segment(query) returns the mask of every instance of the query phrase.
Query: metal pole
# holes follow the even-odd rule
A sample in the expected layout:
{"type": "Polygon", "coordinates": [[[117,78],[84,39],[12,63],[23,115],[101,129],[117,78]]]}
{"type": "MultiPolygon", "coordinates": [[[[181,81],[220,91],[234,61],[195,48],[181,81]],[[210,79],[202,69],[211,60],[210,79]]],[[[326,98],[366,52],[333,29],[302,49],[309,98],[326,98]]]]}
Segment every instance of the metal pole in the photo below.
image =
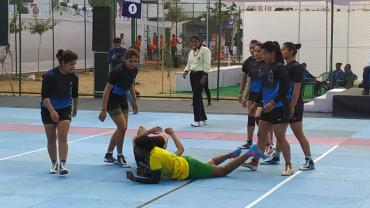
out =
{"type": "MultiPolygon", "coordinates": [[[[15,68],[16,76],[18,76],[18,51],[17,36],[17,19],[14,20],[16,20],[15,23],[15,34],[14,32],[15,36],[14,34],[15,40],[15,68]]],[[[16,2],[14,2],[13,6],[14,14],[13,14],[16,19],[16,2]]],[[[20,29],[20,26],[19,27],[20,29]]]]}
{"type": "Polygon", "coordinates": [[[326,45],[325,52],[326,50],[325,56],[326,60],[325,71],[327,74],[328,70],[328,9],[329,9],[328,5],[328,1],[326,1],[326,34],[325,32],[326,40],[326,45]]]}
{"type": "MultiPolygon", "coordinates": [[[[331,20],[330,37],[330,70],[333,70],[333,52],[334,46],[333,48],[334,40],[334,0],[331,0],[331,20]]],[[[331,78],[331,88],[335,87],[334,86],[333,79],[333,75],[331,78]]]]}
{"type": "Polygon", "coordinates": [[[206,15],[207,21],[206,19],[207,23],[206,21],[207,38],[207,47],[210,48],[210,43],[209,28],[209,20],[210,4],[210,0],[207,0],[207,10],[206,15]]]}
{"type": "MultiPolygon", "coordinates": [[[[302,42],[301,41],[301,0],[299,0],[299,5],[298,20],[298,43],[302,42]]],[[[297,54],[298,62],[300,58],[300,56],[299,49],[297,54]]]]}
{"type": "Polygon", "coordinates": [[[193,27],[192,27],[194,31],[195,25],[195,14],[194,9],[195,11],[195,6],[193,2],[192,6],[193,4],[193,9],[192,20],[193,18],[192,22],[193,26],[192,24],[193,27]]]}
{"type": "MultiPolygon", "coordinates": [[[[19,34],[19,75],[18,79],[19,83],[19,96],[23,95],[22,94],[22,82],[21,84],[22,79],[21,75],[22,75],[21,57],[22,53],[21,54],[22,50],[22,44],[21,46],[22,42],[21,35],[22,31],[20,29],[19,34]]],[[[21,5],[21,0],[18,0],[18,10],[19,10],[18,14],[19,22],[19,26],[23,25],[22,24],[21,17],[21,9],[20,11],[21,5]]]]}
{"type": "Polygon", "coordinates": [[[136,29],[135,25],[135,21],[134,18],[131,17],[131,46],[134,46],[135,44],[135,38],[136,40],[135,33],[135,27],[136,29]]]}
{"type": "Polygon", "coordinates": [[[239,8],[239,17],[237,23],[237,37],[238,37],[236,41],[237,41],[237,46],[238,58],[238,62],[240,65],[241,61],[241,49],[242,51],[241,43],[241,39],[240,26],[242,22],[241,21],[241,14],[240,5],[239,8]]]}
{"type": "MultiPolygon", "coordinates": [[[[176,20],[175,24],[176,28],[175,30],[176,32],[175,31],[176,35],[176,39],[178,36],[178,19],[176,14],[176,20]]],[[[174,0],[177,2],[175,2],[176,4],[175,3],[176,13],[178,10],[178,0],[174,0]]]]}
{"type": "Polygon", "coordinates": [[[86,5],[86,0],[84,0],[84,9],[85,7],[84,12],[84,70],[86,73],[87,69],[87,37],[86,39],[87,35],[87,18],[86,14],[87,16],[86,5]]]}
{"type": "Polygon", "coordinates": [[[219,91],[220,73],[220,61],[221,55],[220,57],[221,49],[221,0],[218,1],[219,6],[218,11],[218,35],[217,52],[217,59],[218,63],[217,68],[217,101],[219,101],[219,91]]]}
{"type": "Polygon", "coordinates": [[[211,48],[211,37],[209,31],[209,15],[211,8],[210,9],[211,5],[211,0],[208,0],[207,3],[207,45],[210,50],[211,48]]]}
{"type": "Polygon", "coordinates": [[[349,63],[349,52],[350,36],[350,4],[348,4],[348,12],[347,27],[347,52],[346,50],[347,56],[347,63],[349,63]]]}
{"type": "Polygon", "coordinates": [[[52,49],[53,53],[52,51],[53,68],[55,68],[55,55],[54,57],[55,49],[55,37],[54,22],[54,0],[51,0],[51,6],[52,22],[53,26],[52,29],[52,49]]]}
{"type": "MultiPolygon", "coordinates": [[[[165,19],[164,4],[164,0],[162,3],[162,32],[161,30],[163,40],[164,42],[165,32],[165,25],[164,23],[165,19]]],[[[161,63],[162,77],[162,83],[164,83],[164,49],[163,51],[162,49],[162,53],[161,50],[159,50],[158,57],[160,52],[162,57],[161,63]]],[[[158,49],[162,48],[161,47],[160,36],[161,35],[157,34],[159,36],[158,45],[158,49]]],[[[162,84],[162,95],[164,92],[164,84],[162,84]]],[[[170,90],[171,88],[171,83],[169,83],[170,85],[170,90]]],[[[176,1],[177,3],[177,0],[176,1]]],[[[177,28],[176,29],[177,31],[177,28]]],[[[176,33],[177,35],[177,32],[176,33]]]]}
{"type": "Polygon", "coordinates": [[[145,24],[147,24],[146,28],[147,26],[146,35],[146,44],[147,42],[145,49],[146,49],[147,59],[148,60],[149,60],[148,51],[148,47],[147,47],[149,44],[148,39],[149,41],[149,10],[148,12],[149,8],[149,3],[147,3],[147,23],[145,24]]]}
{"type": "MultiPolygon", "coordinates": [[[[331,0],[331,28],[330,45],[330,71],[334,70],[333,69],[333,50],[334,34],[334,30],[333,32],[334,28],[334,0],[331,0]]],[[[331,83],[333,83],[332,77],[331,79],[331,83]]]]}
{"type": "MultiPolygon", "coordinates": [[[[158,38],[159,33],[159,0],[156,2],[158,2],[157,5],[157,31],[156,29],[157,33],[156,32],[158,38]]],[[[156,61],[158,61],[158,57],[159,51],[158,43],[157,42],[157,47],[156,51],[157,49],[156,55],[157,53],[156,61]]],[[[162,83],[162,94],[163,92],[163,81],[162,83]]],[[[154,35],[153,38],[152,43],[154,40],[154,35]]],[[[154,57],[154,54],[153,55],[154,57]]]]}
{"type": "Polygon", "coordinates": [[[112,39],[116,37],[116,25],[117,9],[117,4],[116,0],[112,1],[113,6],[112,4],[113,13],[112,22],[113,30],[112,35],[112,39]]]}

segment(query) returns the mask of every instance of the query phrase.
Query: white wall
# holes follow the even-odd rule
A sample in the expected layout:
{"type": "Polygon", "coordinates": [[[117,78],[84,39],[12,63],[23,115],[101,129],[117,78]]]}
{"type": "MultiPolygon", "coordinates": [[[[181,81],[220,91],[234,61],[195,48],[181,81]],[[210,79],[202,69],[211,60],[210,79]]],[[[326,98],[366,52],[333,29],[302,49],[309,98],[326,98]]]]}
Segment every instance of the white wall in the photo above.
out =
{"type": "MultiPolygon", "coordinates": [[[[347,37],[348,19],[348,12],[336,12],[334,24],[334,54],[333,63],[338,62],[347,63],[347,56],[349,62],[352,66],[352,70],[359,76],[361,76],[363,67],[368,64],[369,60],[370,42],[370,28],[367,21],[370,20],[370,13],[361,11],[355,11],[350,13],[349,22],[350,20],[349,35],[347,37]],[[347,52],[347,39],[349,36],[348,55],[347,52]]],[[[299,20],[298,11],[282,12],[256,11],[245,11],[242,13],[243,27],[243,58],[247,58],[249,54],[248,44],[251,39],[256,39],[262,41],[275,40],[281,43],[289,41],[297,43],[299,38],[298,27],[299,20]]],[[[329,68],[330,39],[330,18],[329,20],[328,34],[326,31],[326,11],[301,11],[301,24],[300,41],[302,45],[299,55],[300,62],[306,62],[310,71],[315,75],[319,75],[326,70],[326,63],[327,59],[329,68]],[[326,48],[326,33],[328,39],[328,48],[326,48]],[[328,58],[326,59],[326,51],[328,58]]]]}

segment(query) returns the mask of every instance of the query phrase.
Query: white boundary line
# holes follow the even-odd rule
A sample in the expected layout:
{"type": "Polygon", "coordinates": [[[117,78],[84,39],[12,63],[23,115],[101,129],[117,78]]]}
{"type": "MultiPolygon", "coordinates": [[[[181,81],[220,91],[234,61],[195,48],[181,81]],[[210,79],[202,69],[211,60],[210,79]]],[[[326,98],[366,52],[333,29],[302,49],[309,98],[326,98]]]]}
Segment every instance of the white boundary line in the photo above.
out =
{"type": "MultiPolygon", "coordinates": [[[[285,184],[292,180],[294,178],[301,173],[303,172],[301,171],[297,171],[296,173],[289,177],[272,188],[267,192],[261,196],[245,207],[246,208],[251,208],[269,196],[274,192],[285,184]]],[[[339,145],[336,145],[327,151],[315,160],[314,161],[315,163],[319,161],[335,150],[335,149],[339,147],[339,145]]]]}
{"type": "MultiPolygon", "coordinates": [[[[30,154],[41,151],[48,149],[45,147],[43,148],[42,148],[30,151],[15,155],[2,158],[0,158],[0,161],[6,160],[21,156],[30,154]]],[[[93,135],[70,141],[67,143],[69,144],[85,140],[99,136],[100,136],[114,132],[114,130],[112,130],[107,132],[94,135],[93,135]]]]}

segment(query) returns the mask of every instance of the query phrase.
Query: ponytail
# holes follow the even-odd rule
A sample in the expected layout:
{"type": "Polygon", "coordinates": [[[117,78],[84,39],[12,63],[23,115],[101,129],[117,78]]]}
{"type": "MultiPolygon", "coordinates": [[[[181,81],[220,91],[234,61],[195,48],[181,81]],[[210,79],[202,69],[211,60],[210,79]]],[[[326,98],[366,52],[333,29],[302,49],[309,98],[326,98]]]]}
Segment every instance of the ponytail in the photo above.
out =
{"type": "Polygon", "coordinates": [[[72,51],[68,50],[59,49],[56,55],[56,57],[60,65],[62,65],[62,63],[68,63],[74,61],[78,59],[78,55],[72,51]]]}
{"type": "Polygon", "coordinates": [[[283,44],[284,46],[288,48],[289,51],[293,51],[293,56],[294,56],[296,55],[298,50],[301,48],[301,44],[297,43],[299,44],[295,44],[291,42],[287,42],[283,44]]]}

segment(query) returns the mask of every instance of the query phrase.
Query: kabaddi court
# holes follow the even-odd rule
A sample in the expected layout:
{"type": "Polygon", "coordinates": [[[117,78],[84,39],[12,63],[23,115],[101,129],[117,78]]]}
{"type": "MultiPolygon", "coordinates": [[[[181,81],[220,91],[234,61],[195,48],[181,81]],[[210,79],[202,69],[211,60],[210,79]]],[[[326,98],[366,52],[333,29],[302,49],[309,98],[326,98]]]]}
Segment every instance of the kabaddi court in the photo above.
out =
{"type": "MultiPolygon", "coordinates": [[[[80,110],[72,125],[69,136],[69,151],[67,164],[70,174],[66,176],[52,175],[48,173],[50,163],[46,148],[46,138],[40,118],[40,110],[36,108],[22,108],[0,107],[0,208],[18,207],[52,208],[79,207],[99,208],[104,207],[161,207],[165,208],[180,207],[225,207],[229,208],[244,207],[257,207],[261,208],[278,207],[286,208],[291,207],[309,208],[328,207],[357,207],[366,208],[370,207],[370,120],[348,119],[340,119],[327,116],[304,117],[304,130],[311,144],[313,156],[316,163],[316,171],[302,172],[297,170],[304,161],[302,150],[289,129],[287,138],[291,143],[292,159],[295,175],[288,177],[281,177],[284,162],[277,166],[260,166],[258,171],[254,172],[241,167],[226,177],[188,181],[169,181],[163,180],[157,185],[147,185],[132,182],[126,179],[125,169],[114,165],[104,163],[103,158],[111,135],[115,127],[108,117],[105,123],[98,121],[98,111],[90,110],[80,110]]],[[[137,116],[130,114],[129,127],[124,146],[124,154],[133,167],[130,169],[134,172],[135,165],[131,141],[139,125],[150,127],[157,125],[174,128],[184,145],[185,153],[203,161],[222,153],[231,152],[245,140],[247,117],[241,114],[209,114],[209,125],[199,128],[193,128],[188,125],[192,119],[191,113],[140,112],[137,116]]],[[[170,139],[169,150],[174,150],[174,144],[170,139]]]]}

